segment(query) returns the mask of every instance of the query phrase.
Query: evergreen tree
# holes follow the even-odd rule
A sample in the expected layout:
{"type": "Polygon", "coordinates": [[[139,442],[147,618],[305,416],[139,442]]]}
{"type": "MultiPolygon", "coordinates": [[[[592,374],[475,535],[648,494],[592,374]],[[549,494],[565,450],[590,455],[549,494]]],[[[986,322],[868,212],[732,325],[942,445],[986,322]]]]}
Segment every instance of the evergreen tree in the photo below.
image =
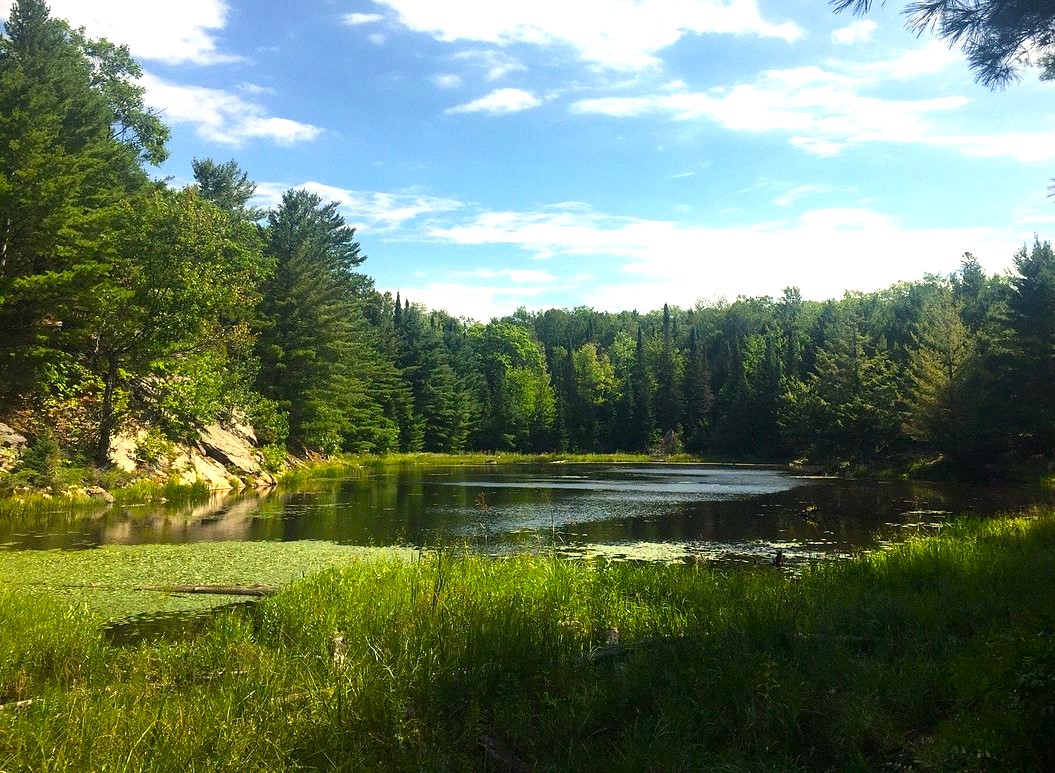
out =
{"type": "Polygon", "coordinates": [[[960,463],[976,464],[979,436],[975,426],[978,415],[973,386],[977,386],[974,370],[977,365],[977,338],[962,320],[960,307],[950,289],[945,289],[930,296],[924,306],[909,363],[912,388],[909,403],[908,429],[913,436],[960,463]]]}
{"type": "Polygon", "coordinates": [[[895,367],[885,351],[865,336],[862,329],[863,317],[858,299],[850,299],[829,327],[827,339],[817,353],[815,369],[806,381],[788,380],[779,419],[791,443],[816,458],[867,461],[879,458],[890,451],[899,438],[901,409],[895,367]]]}
{"type": "Polygon", "coordinates": [[[642,329],[639,326],[632,369],[629,378],[629,405],[628,428],[626,439],[626,450],[641,451],[648,450],[653,440],[655,425],[652,410],[652,385],[648,370],[642,329]]]}
{"type": "Polygon", "coordinates": [[[256,186],[235,160],[230,160],[222,164],[217,164],[210,158],[193,160],[192,165],[194,179],[201,196],[222,209],[246,220],[255,222],[263,218],[266,213],[263,209],[246,206],[255,194],[256,186]]]}
{"type": "Polygon", "coordinates": [[[409,306],[398,312],[398,332],[402,346],[396,364],[410,388],[413,397],[414,417],[411,431],[401,437],[401,449],[407,451],[459,451],[466,443],[468,418],[455,373],[449,362],[441,333],[425,317],[423,310],[416,306],[409,306]]]}
{"type": "Polygon", "coordinates": [[[1012,276],[1004,321],[1005,331],[992,357],[1003,422],[1010,436],[1012,447],[1024,453],[1055,455],[1055,301],[1055,255],[1049,242],[1035,239],[1032,249],[1021,248],[1013,258],[1016,274],[1012,276]]]}
{"type": "Polygon", "coordinates": [[[268,215],[266,252],[275,262],[274,275],[264,283],[258,349],[262,367],[258,383],[261,393],[279,403],[289,413],[290,441],[295,448],[324,451],[346,450],[380,451],[398,446],[398,428],[393,413],[410,398],[393,364],[384,360],[378,352],[378,342],[363,313],[367,280],[353,271],[364,261],[353,229],[345,224],[334,203],[324,204],[318,195],[301,190],[286,191],[279,206],[268,215]]]}
{"type": "Polygon", "coordinates": [[[47,372],[49,382],[66,366],[64,359],[91,335],[100,281],[108,274],[108,238],[124,199],[148,184],[140,159],[162,160],[167,129],[142,106],[142,89],[134,82],[140,72],[125,50],[101,41],[90,41],[50,14],[42,0],[21,0],[13,5],[0,41],[0,353],[0,391],[8,397],[33,387],[46,390],[40,374],[47,372]]]}
{"type": "Polygon", "coordinates": [[[690,330],[689,347],[684,378],[686,447],[691,451],[699,453],[708,447],[711,419],[715,401],[712,389],[710,368],[706,342],[701,342],[696,328],[690,330]]]}
{"type": "Polygon", "coordinates": [[[659,432],[664,435],[679,428],[683,414],[683,405],[681,387],[680,359],[675,349],[673,326],[671,313],[668,304],[663,304],[662,349],[657,359],[655,370],[656,387],[654,396],[655,402],[654,414],[659,432]]]}

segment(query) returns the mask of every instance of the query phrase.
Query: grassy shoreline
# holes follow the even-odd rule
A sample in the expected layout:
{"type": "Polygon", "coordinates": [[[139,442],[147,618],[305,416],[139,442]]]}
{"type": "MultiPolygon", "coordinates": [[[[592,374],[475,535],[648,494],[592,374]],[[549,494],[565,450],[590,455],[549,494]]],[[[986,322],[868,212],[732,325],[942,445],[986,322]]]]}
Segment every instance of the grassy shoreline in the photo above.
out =
{"type": "Polygon", "coordinates": [[[0,591],[0,769],[448,769],[627,770],[654,769],[1045,769],[1055,756],[1055,513],[959,522],[934,535],[837,563],[820,563],[793,577],[774,570],[719,570],[702,564],[666,566],[566,562],[546,557],[489,558],[436,554],[414,561],[353,562],[303,579],[244,614],[225,615],[189,639],[118,647],[103,638],[100,617],[44,592],[0,591]]]}

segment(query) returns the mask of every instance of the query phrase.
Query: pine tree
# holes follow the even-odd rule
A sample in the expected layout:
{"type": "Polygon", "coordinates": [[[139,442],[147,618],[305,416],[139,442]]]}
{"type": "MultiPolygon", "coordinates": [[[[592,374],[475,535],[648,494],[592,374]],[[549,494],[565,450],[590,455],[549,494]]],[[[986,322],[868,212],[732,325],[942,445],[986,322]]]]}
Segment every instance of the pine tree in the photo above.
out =
{"type": "Polygon", "coordinates": [[[423,310],[416,306],[407,306],[398,313],[398,329],[401,345],[396,364],[410,388],[413,398],[414,418],[411,433],[405,433],[401,440],[401,450],[456,451],[463,449],[466,440],[468,417],[456,375],[450,363],[441,332],[426,319],[423,310]]]}
{"type": "Polygon", "coordinates": [[[65,359],[89,337],[98,306],[96,289],[108,271],[110,255],[107,240],[124,199],[148,184],[140,160],[161,161],[168,130],[142,106],[142,89],[134,81],[141,72],[125,50],[101,41],[89,41],[62,21],[51,17],[42,0],[19,0],[12,8],[0,41],[0,353],[0,392],[9,396],[33,387],[48,389],[41,379],[45,371],[51,380],[68,365],[65,359]]]}
{"type": "Polygon", "coordinates": [[[653,391],[648,370],[642,329],[638,326],[635,354],[629,381],[629,417],[626,441],[628,450],[639,451],[647,451],[652,443],[655,426],[652,410],[652,395],[653,391]]]}
{"type": "Polygon", "coordinates": [[[689,347],[684,379],[686,448],[694,452],[702,452],[707,448],[709,431],[714,402],[706,342],[701,342],[695,327],[690,330],[689,347]]]}
{"type": "Polygon", "coordinates": [[[976,364],[977,347],[976,338],[962,320],[960,307],[949,290],[944,288],[925,302],[909,363],[909,371],[912,381],[909,430],[918,439],[949,455],[958,456],[967,444],[965,438],[966,409],[970,402],[968,391],[972,367],[976,364]]]}
{"type": "Polygon", "coordinates": [[[1021,248],[1013,258],[1016,274],[1012,276],[1004,323],[1006,332],[997,345],[992,358],[998,392],[1001,396],[999,408],[1013,448],[1025,453],[1055,455],[1055,302],[1055,256],[1050,243],[1036,239],[1032,249],[1021,248]]]}
{"type": "Polygon", "coordinates": [[[680,360],[674,346],[674,333],[671,313],[668,304],[663,306],[662,349],[657,360],[655,369],[656,387],[654,398],[655,402],[654,414],[659,432],[664,435],[679,428],[683,413],[683,404],[681,388],[680,360]]]}
{"type": "Polygon", "coordinates": [[[333,203],[324,204],[318,195],[301,190],[289,190],[283,196],[280,206],[268,214],[267,254],[275,260],[274,275],[263,284],[262,325],[257,344],[262,367],[257,386],[264,395],[278,402],[288,412],[291,444],[297,448],[325,451],[345,450],[380,451],[397,446],[399,430],[393,414],[408,397],[395,365],[382,359],[378,351],[379,344],[362,311],[369,280],[353,272],[364,260],[353,228],[347,226],[333,203]]]}
{"type": "Polygon", "coordinates": [[[222,164],[217,164],[210,158],[193,160],[192,165],[194,179],[201,196],[227,212],[249,221],[256,222],[264,217],[265,211],[259,208],[246,206],[255,194],[256,186],[235,160],[230,160],[222,164]]]}

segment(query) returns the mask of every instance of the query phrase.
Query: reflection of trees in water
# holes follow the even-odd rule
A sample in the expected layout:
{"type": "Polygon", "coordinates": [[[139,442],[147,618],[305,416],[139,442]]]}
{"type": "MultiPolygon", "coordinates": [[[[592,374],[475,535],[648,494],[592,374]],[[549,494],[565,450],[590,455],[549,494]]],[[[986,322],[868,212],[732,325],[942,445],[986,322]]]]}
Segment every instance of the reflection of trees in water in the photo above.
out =
{"type": "MultiPolygon", "coordinates": [[[[540,545],[632,542],[703,544],[796,543],[822,550],[846,551],[903,533],[900,524],[931,523],[942,516],[932,511],[994,513],[1040,501],[1053,502],[1053,493],[1026,488],[973,486],[907,481],[882,482],[830,479],[799,481],[792,490],[707,501],[677,482],[693,472],[684,469],[651,478],[671,482],[667,488],[622,493],[611,489],[623,473],[640,483],[648,468],[593,467],[575,470],[575,482],[584,483],[598,475],[606,489],[565,489],[551,467],[464,467],[370,471],[353,479],[311,482],[312,491],[232,494],[185,507],[152,506],[116,508],[103,512],[44,514],[16,524],[0,524],[0,541],[26,548],[84,547],[98,544],[240,540],[319,540],[364,545],[408,545],[471,544],[535,549],[540,545]]],[[[709,468],[704,475],[741,484],[750,482],[753,470],[709,468]]],[[[757,472],[763,487],[772,481],[773,471],[757,472]]]]}

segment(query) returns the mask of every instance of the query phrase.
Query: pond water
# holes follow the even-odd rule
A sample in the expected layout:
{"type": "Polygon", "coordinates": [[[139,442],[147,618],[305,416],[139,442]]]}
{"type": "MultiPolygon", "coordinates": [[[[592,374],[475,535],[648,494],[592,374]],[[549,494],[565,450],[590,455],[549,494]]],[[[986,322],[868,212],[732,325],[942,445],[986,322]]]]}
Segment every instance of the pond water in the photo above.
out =
{"type": "Polygon", "coordinates": [[[10,549],[77,549],[109,544],[149,544],[231,540],[246,541],[319,540],[351,545],[464,546],[484,552],[553,551],[563,554],[674,560],[695,556],[730,561],[765,561],[780,549],[787,560],[846,555],[857,549],[871,548],[915,530],[933,528],[957,513],[992,514],[1034,504],[1055,504],[1051,490],[932,483],[811,478],[777,467],[658,464],[583,464],[418,466],[365,468],[345,480],[311,482],[302,491],[234,495],[187,507],[149,506],[114,508],[100,513],[35,515],[0,523],[0,545],[10,549]]]}

